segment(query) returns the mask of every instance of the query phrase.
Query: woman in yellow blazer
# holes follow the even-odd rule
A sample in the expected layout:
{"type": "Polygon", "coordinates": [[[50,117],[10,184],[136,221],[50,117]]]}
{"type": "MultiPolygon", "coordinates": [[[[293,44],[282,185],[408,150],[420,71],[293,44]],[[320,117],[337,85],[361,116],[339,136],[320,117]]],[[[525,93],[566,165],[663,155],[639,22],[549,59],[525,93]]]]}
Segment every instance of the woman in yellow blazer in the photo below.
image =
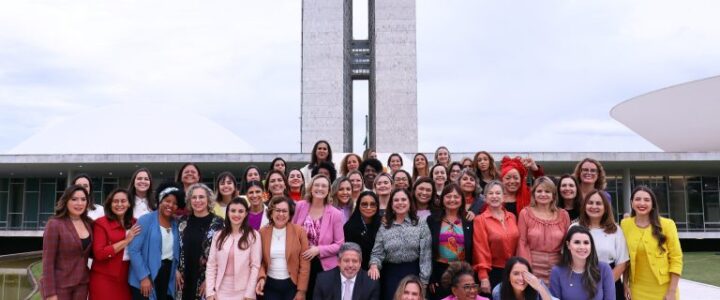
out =
{"type": "Polygon", "coordinates": [[[627,241],[630,258],[629,279],[624,280],[627,299],[679,299],[678,282],[682,272],[682,252],[676,227],[673,220],[665,218],[659,216],[657,199],[652,190],[645,186],[637,186],[631,194],[632,216],[621,221],[621,226],[627,241]]]}

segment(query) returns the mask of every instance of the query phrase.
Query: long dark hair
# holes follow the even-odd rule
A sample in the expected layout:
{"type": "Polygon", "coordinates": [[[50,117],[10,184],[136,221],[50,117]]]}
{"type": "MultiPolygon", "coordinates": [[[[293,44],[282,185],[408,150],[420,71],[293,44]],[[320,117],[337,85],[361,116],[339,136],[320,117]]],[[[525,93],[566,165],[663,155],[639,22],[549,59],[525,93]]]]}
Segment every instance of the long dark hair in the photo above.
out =
{"type": "Polygon", "coordinates": [[[320,143],[324,143],[327,145],[328,151],[328,155],[326,161],[332,162],[332,152],[330,144],[325,140],[318,140],[314,145],[311,154],[311,159],[310,166],[312,167],[316,166],[319,162],[316,153],[320,143]]]}
{"type": "Polygon", "coordinates": [[[414,180],[420,176],[426,176],[430,176],[430,171],[429,162],[426,156],[422,153],[416,153],[413,158],[412,166],[413,164],[412,173],[412,180],[414,180]],[[415,164],[415,161],[418,156],[423,157],[425,160],[426,164],[424,170],[426,174],[425,175],[421,175],[420,172],[422,170],[418,170],[415,164]]]}
{"type": "Polygon", "coordinates": [[[274,174],[276,174],[280,176],[285,186],[284,190],[283,195],[288,196],[289,196],[289,189],[290,189],[287,177],[284,173],[273,169],[274,170],[270,170],[266,177],[264,185],[265,191],[269,194],[271,194],[270,187],[270,177],[274,174]]]}
{"type": "MultiPolygon", "coordinates": [[[[244,195],[246,194],[249,187],[249,183],[247,179],[247,176],[250,171],[250,170],[255,169],[261,177],[263,175],[262,174],[260,170],[257,166],[253,165],[250,165],[245,169],[241,178],[242,186],[242,190],[241,188],[240,194],[244,195]]],[[[259,178],[258,181],[260,180],[259,178]]]]}
{"type": "Polygon", "coordinates": [[[130,197],[129,191],[123,188],[117,188],[112,190],[106,198],[103,206],[104,208],[105,215],[108,220],[118,220],[117,216],[112,210],[112,205],[113,199],[116,194],[122,193],[126,194],[128,199],[129,207],[126,212],[123,216],[122,225],[126,230],[131,228],[133,224],[132,223],[133,217],[134,201],[130,197]]]}
{"type": "Polygon", "coordinates": [[[435,184],[430,177],[422,176],[417,178],[411,186],[412,188],[411,201],[415,203],[416,210],[418,206],[418,200],[416,196],[417,189],[422,183],[427,183],[431,185],[431,197],[428,203],[428,210],[433,211],[437,210],[438,208],[436,204],[435,198],[437,197],[435,184]]]}
{"type": "Polygon", "coordinates": [[[96,209],[94,205],[93,192],[93,185],[91,177],[88,174],[84,173],[80,173],[75,176],[72,180],[70,185],[76,185],[76,181],[81,178],[85,178],[88,182],[89,187],[88,188],[89,191],[86,191],[86,197],[88,202],[88,206],[86,210],[93,211],[96,209]]]}
{"type": "Polygon", "coordinates": [[[397,193],[405,193],[408,198],[409,206],[408,216],[411,220],[412,225],[414,226],[418,224],[418,218],[415,203],[411,200],[409,191],[405,189],[396,188],[391,192],[390,197],[390,201],[383,217],[383,221],[385,225],[386,229],[391,228],[396,217],[396,214],[392,208],[392,204],[394,197],[397,193]]]}
{"type": "MultiPolygon", "coordinates": [[[[89,207],[91,204],[89,199],[87,190],[83,187],[79,185],[72,185],[65,189],[65,190],[55,206],[55,211],[54,218],[64,218],[69,217],[68,214],[67,202],[71,199],[73,194],[77,191],[81,191],[86,197],[86,203],[89,207]]],[[[87,206],[85,210],[79,217],[87,224],[91,224],[93,221],[88,217],[87,212],[87,206]]]]}
{"type": "Polygon", "coordinates": [[[184,170],[185,169],[190,166],[191,166],[195,167],[198,173],[198,182],[202,182],[202,174],[200,168],[194,163],[190,162],[182,165],[177,174],[175,181],[182,184],[182,174],[184,170]]]}
{"type": "Polygon", "coordinates": [[[490,175],[492,180],[501,180],[500,172],[496,169],[495,162],[493,156],[489,152],[485,151],[480,151],[474,154],[473,163],[472,169],[475,170],[477,176],[482,180],[483,180],[482,172],[478,166],[480,155],[485,155],[489,158],[488,173],[490,175]]]}
{"type": "Polygon", "coordinates": [[[128,199],[134,204],[134,198],[137,193],[134,183],[137,177],[140,172],[146,172],[148,176],[150,183],[148,190],[145,195],[148,206],[150,210],[157,210],[157,204],[153,192],[153,181],[152,176],[148,168],[140,168],[135,171],[132,176],[127,190],[131,199],[128,199]]]}
{"type": "Polygon", "coordinates": [[[243,205],[247,213],[240,225],[240,231],[241,235],[237,245],[240,250],[245,250],[249,248],[251,242],[250,237],[252,234],[252,243],[256,242],[256,238],[255,230],[248,224],[249,204],[244,198],[236,197],[226,206],[225,213],[224,227],[221,231],[218,238],[217,247],[218,250],[222,250],[222,246],[227,238],[232,234],[232,227],[229,212],[231,206],[237,204],[243,205]]]}
{"type": "MultiPolygon", "coordinates": [[[[505,265],[500,292],[500,300],[515,300],[515,297],[512,285],[510,281],[510,277],[513,267],[517,264],[521,264],[525,265],[528,270],[528,272],[532,273],[532,268],[529,262],[525,258],[518,256],[513,256],[508,259],[505,265]]],[[[523,292],[523,298],[526,300],[538,300],[538,293],[535,289],[528,285],[523,292]]]]}
{"type": "Polygon", "coordinates": [[[573,200],[573,207],[581,213],[582,210],[584,210],[584,207],[581,208],[583,201],[580,189],[580,186],[577,178],[572,175],[568,174],[563,174],[557,182],[558,196],[558,200],[556,203],[556,207],[564,209],[564,199],[560,191],[562,184],[563,179],[569,179],[573,181],[575,185],[576,190],[576,194],[573,200]]]}
{"type": "Polygon", "coordinates": [[[440,204],[441,208],[442,208],[437,216],[438,220],[442,221],[446,217],[447,213],[446,208],[444,202],[444,197],[454,191],[459,194],[461,198],[460,200],[461,204],[457,212],[457,216],[458,220],[462,221],[466,215],[465,202],[464,197],[462,191],[460,187],[457,183],[451,182],[444,187],[441,193],[440,198],[440,204]]]}
{"type": "Polygon", "coordinates": [[[615,222],[613,209],[605,192],[597,190],[593,190],[586,195],[582,202],[580,206],[581,210],[579,210],[578,224],[583,226],[590,227],[590,219],[586,212],[586,207],[587,203],[592,196],[596,194],[600,197],[604,208],[604,212],[600,220],[599,224],[603,229],[604,232],[610,234],[614,233],[618,230],[617,225],[615,222]]]}
{"type": "Polygon", "coordinates": [[[583,225],[570,227],[564,239],[562,253],[562,259],[559,265],[567,268],[567,276],[570,277],[573,271],[572,268],[572,255],[570,252],[568,245],[575,234],[584,234],[588,236],[590,242],[591,250],[589,255],[586,259],[586,261],[582,275],[582,283],[583,287],[588,294],[588,298],[591,299],[595,297],[598,289],[597,285],[601,281],[597,254],[593,238],[588,228],[583,225]]]}
{"type": "Polygon", "coordinates": [[[224,204],[222,195],[220,192],[220,186],[222,182],[226,179],[228,179],[233,182],[234,188],[235,186],[235,191],[231,196],[231,200],[239,195],[239,190],[237,186],[237,182],[236,178],[232,173],[228,171],[225,171],[220,173],[217,177],[215,181],[215,187],[216,203],[222,203],[224,204]]]}
{"type": "Polygon", "coordinates": [[[367,228],[367,232],[365,234],[370,236],[373,241],[380,226],[381,218],[379,212],[379,207],[380,205],[378,196],[372,191],[368,190],[360,193],[355,203],[355,207],[352,214],[349,218],[347,222],[344,227],[350,228],[354,232],[364,232],[367,228]],[[365,223],[362,216],[360,209],[360,204],[362,200],[365,196],[370,196],[375,203],[377,209],[375,214],[372,218],[370,223],[365,223]]]}
{"type": "MultiPolygon", "coordinates": [[[[650,224],[652,228],[652,234],[658,241],[658,246],[662,253],[666,251],[664,245],[667,239],[667,238],[662,232],[662,227],[660,221],[658,202],[656,197],[653,191],[648,187],[644,185],[641,185],[634,188],[631,194],[631,202],[635,196],[637,192],[643,191],[649,194],[652,202],[652,208],[649,214],[650,224]]],[[[634,208],[631,213],[632,218],[636,216],[634,208]]]]}
{"type": "Polygon", "coordinates": [[[288,176],[287,175],[288,168],[287,166],[287,162],[281,157],[275,157],[271,162],[269,166],[268,172],[274,170],[275,170],[274,165],[277,161],[282,161],[285,167],[285,170],[284,175],[288,176]]]}

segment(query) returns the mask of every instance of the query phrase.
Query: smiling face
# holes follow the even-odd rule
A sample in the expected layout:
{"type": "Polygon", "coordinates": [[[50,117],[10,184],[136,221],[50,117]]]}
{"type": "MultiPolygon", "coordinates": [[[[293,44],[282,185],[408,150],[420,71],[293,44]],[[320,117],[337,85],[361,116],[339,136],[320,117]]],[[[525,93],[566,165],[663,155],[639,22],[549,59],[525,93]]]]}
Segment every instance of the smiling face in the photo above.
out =
{"type": "Polygon", "coordinates": [[[317,146],[315,154],[318,160],[318,162],[327,160],[329,153],[329,148],[327,143],[322,142],[317,145],[317,146]]]}
{"type": "Polygon", "coordinates": [[[432,176],[434,183],[435,181],[436,186],[440,186],[444,185],[447,180],[447,173],[445,168],[441,166],[437,166],[439,167],[434,167],[432,170],[432,176]]]}
{"type": "Polygon", "coordinates": [[[116,219],[122,219],[125,214],[130,206],[130,204],[127,193],[122,192],[118,192],[113,195],[111,205],[111,210],[113,214],[118,218],[116,219]]]}
{"type": "Polygon", "coordinates": [[[535,189],[533,193],[536,205],[550,205],[553,201],[553,192],[551,188],[548,184],[546,184],[540,183],[535,189]]]}
{"type": "Polygon", "coordinates": [[[197,216],[202,216],[209,212],[208,211],[209,196],[204,188],[195,188],[192,193],[192,195],[190,199],[190,203],[192,208],[193,214],[197,216]]]}
{"type": "Polygon", "coordinates": [[[432,186],[430,183],[425,182],[418,184],[418,186],[414,189],[415,191],[415,198],[419,203],[420,204],[426,205],[430,203],[432,195],[432,186]]]}
{"type": "Polygon", "coordinates": [[[379,177],[378,177],[376,181],[375,182],[374,190],[377,195],[381,197],[388,196],[389,196],[392,190],[392,183],[389,177],[384,175],[379,177]]]}
{"type": "Polygon", "coordinates": [[[520,186],[521,182],[519,172],[515,169],[513,169],[509,171],[502,177],[502,183],[506,193],[513,194],[515,194],[518,190],[520,186]]]}
{"type": "Polygon", "coordinates": [[[142,171],[137,173],[133,183],[134,187],[137,192],[146,193],[147,193],[150,187],[150,178],[148,173],[144,171],[142,171]]]}
{"type": "Polygon", "coordinates": [[[598,175],[598,168],[594,163],[587,161],[588,162],[584,162],[581,166],[580,179],[583,183],[589,184],[593,184],[597,181],[598,175]]]}
{"type": "Polygon", "coordinates": [[[401,191],[397,192],[393,195],[392,202],[392,208],[396,215],[396,216],[400,216],[404,217],[408,212],[410,207],[410,203],[408,195],[405,192],[401,191]]]}
{"type": "Polygon", "coordinates": [[[648,216],[651,212],[653,208],[653,204],[651,196],[648,192],[640,190],[636,192],[633,196],[631,204],[633,210],[637,216],[648,216]]]}
{"type": "Polygon", "coordinates": [[[460,207],[462,204],[462,197],[454,188],[452,191],[444,195],[442,200],[443,206],[447,212],[453,211],[457,211],[460,207]]]}
{"type": "MultiPolygon", "coordinates": [[[[88,205],[88,201],[85,193],[79,190],[72,193],[70,198],[67,203],[67,210],[69,215],[74,218],[80,217],[87,209],[88,205]]],[[[126,199],[127,201],[127,196],[126,199]]]]}
{"type": "Polygon", "coordinates": [[[427,161],[424,156],[420,155],[417,155],[414,159],[414,164],[416,169],[421,170],[426,168],[427,166],[427,161]]]}
{"type": "Polygon", "coordinates": [[[464,274],[458,278],[457,284],[451,287],[452,294],[455,295],[457,300],[475,300],[478,294],[478,286],[472,275],[464,274]]]}
{"type": "Polygon", "coordinates": [[[361,192],[363,188],[363,179],[361,175],[357,173],[354,173],[349,176],[349,178],[352,188],[352,192],[357,193],[361,192]]]}
{"type": "Polygon", "coordinates": [[[89,195],[92,191],[90,189],[90,183],[88,179],[84,177],[80,177],[76,179],[74,183],[76,185],[78,185],[84,188],[89,195]]]}
{"type": "Polygon", "coordinates": [[[302,174],[299,170],[292,170],[289,174],[288,179],[288,183],[291,188],[299,188],[304,184],[302,174]]]}
{"type": "Polygon", "coordinates": [[[178,208],[177,203],[177,199],[175,195],[171,194],[169,194],[163,198],[159,205],[159,213],[164,217],[169,219],[174,217],[175,212],[178,208]]]}
{"type": "Polygon", "coordinates": [[[199,182],[199,172],[197,168],[193,165],[187,165],[182,171],[181,176],[181,180],[182,182],[186,187],[199,182]]]}
{"type": "Polygon", "coordinates": [[[402,172],[396,172],[393,177],[396,188],[400,188],[409,189],[410,179],[406,173],[402,172]]]}
{"type": "Polygon", "coordinates": [[[338,259],[338,266],[342,275],[348,278],[353,278],[359,272],[361,264],[361,255],[355,251],[351,250],[343,252],[341,256],[338,259]]]}
{"type": "Polygon", "coordinates": [[[460,177],[459,183],[461,190],[465,193],[474,193],[477,187],[477,182],[476,182],[474,177],[467,174],[465,174],[460,177]]]}
{"type": "Polygon", "coordinates": [[[258,186],[252,186],[248,188],[246,196],[249,202],[252,207],[257,207],[261,205],[262,205],[263,199],[262,195],[263,193],[263,189],[258,186]]]}
{"type": "Polygon", "coordinates": [[[312,197],[311,201],[324,201],[328,197],[330,184],[328,179],[325,177],[317,177],[312,183],[310,189],[310,193],[312,197]]]}
{"type": "Polygon", "coordinates": [[[376,215],[377,209],[378,209],[377,204],[374,199],[371,195],[366,195],[360,199],[359,202],[361,216],[366,219],[369,219],[376,215]]]}
{"type": "Polygon", "coordinates": [[[273,169],[285,174],[286,167],[285,162],[279,159],[273,163],[273,169]]]}
{"type": "Polygon", "coordinates": [[[586,202],[585,211],[587,215],[590,220],[594,220],[600,222],[601,219],[605,212],[605,209],[602,197],[598,193],[594,193],[586,202]]]}
{"type": "Polygon", "coordinates": [[[365,168],[363,175],[364,181],[365,186],[368,188],[372,188],[373,183],[377,175],[378,170],[377,170],[373,167],[369,165],[365,168]]]}
{"type": "Polygon", "coordinates": [[[566,177],[561,180],[559,189],[560,195],[563,199],[574,199],[577,195],[577,188],[575,184],[575,182],[572,178],[566,177]]]}
{"type": "Polygon", "coordinates": [[[284,228],[287,224],[289,220],[289,208],[287,202],[283,201],[276,204],[272,210],[271,217],[273,221],[273,225],[277,228],[284,228]]]}
{"type": "Polygon", "coordinates": [[[357,156],[353,155],[349,155],[346,161],[346,166],[348,170],[348,172],[350,171],[357,170],[360,164],[360,163],[357,156]]]}
{"type": "Polygon", "coordinates": [[[268,187],[272,195],[275,196],[283,195],[286,189],[285,182],[282,175],[281,175],[277,173],[272,173],[268,179],[268,187]]]}
{"type": "Polygon", "coordinates": [[[229,205],[227,209],[227,218],[229,218],[231,224],[236,226],[240,226],[246,217],[248,213],[244,205],[243,205],[239,203],[234,203],[229,205]]]}
{"type": "Polygon", "coordinates": [[[343,180],[345,181],[340,182],[336,195],[336,197],[338,201],[341,205],[346,205],[350,202],[352,191],[351,183],[347,180],[343,180]]]}
{"type": "Polygon", "coordinates": [[[389,160],[389,166],[392,172],[394,172],[398,170],[402,167],[402,162],[399,156],[391,156],[389,160]]]}
{"type": "Polygon", "coordinates": [[[488,206],[492,208],[501,208],[503,205],[503,194],[502,187],[499,185],[493,185],[488,191],[486,195],[486,199],[485,199],[488,206]]]}
{"type": "Polygon", "coordinates": [[[450,181],[457,182],[458,178],[459,179],[462,169],[461,165],[455,164],[453,164],[450,171],[450,181]]]}
{"type": "Polygon", "coordinates": [[[447,166],[449,162],[449,152],[447,149],[441,148],[439,150],[438,148],[436,155],[437,163],[440,164],[447,166]]]}
{"type": "Polygon", "coordinates": [[[246,182],[253,181],[260,181],[260,174],[257,168],[252,168],[248,170],[246,174],[246,182]]]}
{"type": "Polygon", "coordinates": [[[513,289],[513,290],[522,292],[526,289],[528,285],[524,278],[524,273],[529,271],[528,270],[527,266],[521,263],[517,263],[512,266],[510,271],[509,278],[510,283],[513,289]]]}
{"type": "Polygon", "coordinates": [[[591,253],[592,245],[589,235],[579,232],[572,235],[572,236],[566,245],[569,250],[573,260],[586,260],[591,253]]]}
{"type": "Polygon", "coordinates": [[[230,198],[235,194],[236,190],[236,185],[234,181],[229,177],[225,177],[219,182],[218,193],[224,198],[230,198]]]}

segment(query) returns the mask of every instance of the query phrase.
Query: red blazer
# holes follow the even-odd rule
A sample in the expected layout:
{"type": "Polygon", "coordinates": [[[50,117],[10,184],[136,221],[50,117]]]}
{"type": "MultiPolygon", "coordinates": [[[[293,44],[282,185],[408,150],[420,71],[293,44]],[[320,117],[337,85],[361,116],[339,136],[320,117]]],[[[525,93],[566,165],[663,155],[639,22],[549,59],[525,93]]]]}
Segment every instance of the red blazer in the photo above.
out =
{"type": "MultiPolygon", "coordinates": [[[[43,274],[41,280],[41,290],[44,298],[58,294],[56,289],[72,287],[81,284],[87,284],[89,281],[88,259],[91,251],[91,245],[83,250],[81,241],[69,217],[59,218],[52,217],[48,221],[46,225],[43,237],[43,274]]],[[[85,224],[89,232],[91,240],[93,236],[92,226],[89,222],[85,224]]]]}
{"type": "MultiPolygon", "coordinates": [[[[124,249],[115,254],[112,245],[126,238],[126,231],[117,220],[110,220],[105,216],[98,219],[94,222],[93,235],[94,235],[93,244],[93,250],[94,258],[91,273],[100,273],[113,278],[118,282],[127,283],[129,266],[129,261],[122,261],[124,249]]],[[[135,224],[135,219],[133,219],[131,224],[135,224]]]]}

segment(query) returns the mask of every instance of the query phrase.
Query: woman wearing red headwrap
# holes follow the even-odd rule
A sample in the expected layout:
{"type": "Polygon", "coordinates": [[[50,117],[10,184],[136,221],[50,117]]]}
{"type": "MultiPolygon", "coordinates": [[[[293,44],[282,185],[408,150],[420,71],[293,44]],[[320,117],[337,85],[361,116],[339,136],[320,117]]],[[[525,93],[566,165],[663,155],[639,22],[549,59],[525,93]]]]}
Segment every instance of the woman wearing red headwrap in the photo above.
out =
{"type": "Polygon", "coordinates": [[[529,168],[533,173],[534,178],[544,176],[544,171],[531,157],[522,158],[518,157],[512,158],[505,156],[501,162],[501,179],[504,191],[503,198],[506,210],[513,213],[517,217],[520,211],[530,204],[530,193],[529,188],[526,182],[529,168]]]}

